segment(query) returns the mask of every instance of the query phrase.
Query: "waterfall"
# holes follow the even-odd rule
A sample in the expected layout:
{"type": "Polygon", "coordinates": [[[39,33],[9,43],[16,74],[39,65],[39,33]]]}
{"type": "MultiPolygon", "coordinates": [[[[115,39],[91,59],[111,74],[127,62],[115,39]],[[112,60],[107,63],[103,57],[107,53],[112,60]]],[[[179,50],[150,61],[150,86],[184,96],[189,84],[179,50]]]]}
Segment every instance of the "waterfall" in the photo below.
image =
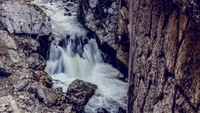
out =
{"type": "Polygon", "coordinates": [[[36,4],[43,9],[46,13],[51,19],[52,25],[52,34],[54,35],[54,39],[51,43],[49,59],[46,66],[45,71],[54,79],[62,81],[62,83],[58,82],[54,82],[53,88],[59,87],[63,87],[63,91],[66,91],[68,86],[72,81],[76,79],[80,79],[97,85],[98,87],[96,91],[94,96],[90,99],[88,103],[85,107],[85,113],[95,113],[96,108],[105,108],[112,113],[117,112],[119,107],[126,109],[127,95],[126,96],[128,84],[118,79],[121,76],[123,76],[119,71],[108,64],[103,62],[103,58],[102,57],[95,38],[87,30],[83,28],[81,24],[77,22],[77,17],[76,10],[77,4],[73,2],[69,2],[63,3],[62,0],[58,0],[50,3],[48,0],[36,0],[31,3],[36,4]]]}

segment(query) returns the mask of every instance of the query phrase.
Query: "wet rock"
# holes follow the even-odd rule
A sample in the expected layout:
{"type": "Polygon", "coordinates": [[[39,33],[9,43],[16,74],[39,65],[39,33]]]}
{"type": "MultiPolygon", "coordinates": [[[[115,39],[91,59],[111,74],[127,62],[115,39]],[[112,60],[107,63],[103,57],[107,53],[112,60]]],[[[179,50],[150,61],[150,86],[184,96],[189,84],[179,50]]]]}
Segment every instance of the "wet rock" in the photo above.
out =
{"type": "Polygon", "coordinates": [[[81,80],[76,79],[76,80],[73,81],[69,86],[67,92],[67,98],[69,103],[73,104],[73,110],[77,112],[78,112],[78,113],[83,111],[84,105],[86,105],[89,100],[92,96],[93,94],[94,96],[95,91],[97,88],[97,86],[88,82],[85,82],[81,80]]]}
{"type": "Polygon", "coordinates": [[[104,108],[98,108],[97,111],[97,113],[110,113],[104,108]]]}
{"type": "Polygon", "coordinates": [[[56,89],[55,87],[55,92],[58,93],[62,93],[63,89],[62,91],[62,87],[57,87],[56,89]]]}
{"type": "Polygon", "coordinates": [[[126,110],[120,107],[121,108],[119,108],[117,113],[126,113],[126,110]]]}
{"type": "Polygon", "coordinates": [[[51,27],[50,20],[46,15],[38,6],[24,3],[20,3],[19,1],[7,1],[0,4],[0,13],[1,11],[0,21],[4,26],[10,33],[14,33],[21,34],[21,33],[30,34],[49,35],[51,32],[51,27]],[[16,8],[11,8],[11,7],[15,7],[16,8]]]}

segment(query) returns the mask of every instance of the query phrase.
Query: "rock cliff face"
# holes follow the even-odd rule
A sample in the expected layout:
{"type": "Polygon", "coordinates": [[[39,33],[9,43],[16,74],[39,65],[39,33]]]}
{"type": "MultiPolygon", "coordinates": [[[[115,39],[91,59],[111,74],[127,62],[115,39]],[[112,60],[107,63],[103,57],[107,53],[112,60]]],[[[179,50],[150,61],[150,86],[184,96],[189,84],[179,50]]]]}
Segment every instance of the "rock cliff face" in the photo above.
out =
{"type": "Polygon", "coordinates": [[[105,61],[109,63],[110,63],[117,68],[126,76],[127,76],[128,66],[128,54],[129,48],[128,27],[128,14],[129,16],[128,10],[128,6],[124,0],[79,0],[78,19],[83,25],[92,31],[97,35],[97,39],[99,40],[99,43],[101,51],[105,54],[105,61]]]}
{"type": "Polygon", "coordinates": [[[128,113],[176,113],[195,113],[200,112],[200,26],[199,28],[200,22],[200,2],[197,0],[152,0],[148,1],[144,0],[129,0],[130,24],[130,46],[129,69],[129,92],[128,113]]]}

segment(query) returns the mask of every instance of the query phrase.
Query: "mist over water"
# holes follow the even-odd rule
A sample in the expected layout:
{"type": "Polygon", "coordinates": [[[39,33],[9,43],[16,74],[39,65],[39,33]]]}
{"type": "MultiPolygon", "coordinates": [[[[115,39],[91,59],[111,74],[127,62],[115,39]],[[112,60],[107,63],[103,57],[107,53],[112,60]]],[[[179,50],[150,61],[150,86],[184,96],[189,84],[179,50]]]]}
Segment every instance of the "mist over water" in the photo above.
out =
{"type": "Polygon", "coordinates": [[[53,79],[59,80],[62,82],[54,82],[53,88],[59,87],[63,87],[63,91],[67,91],[67,87],[72,81],[76,79],[80,79],[97,85],[99,87],[96,91],[94,96],[90,99],[88,103],[85,107],[85,113],[95,113],[96,108],[105,108],[112,113],[117,112],[119,107],[126,108],[128,84],[118,79],[119,77],[123,76],[118,70],[114,68],[109,64],[104,63],[101,54],[94,36],[88,36],[89,33],[90,32],[83,28],[81,24],[77,22],[77,17],[76,10],[78,5],[73,2],[69,2],[63,3],[63,0],[58,0],[55,2],[50,3],[48,0],[36,0],[31,3],[36,4],[43,9],[46,14],[51,18],[52,26],[52,30],[54,37],[54,39],[51,44],[50,50],[50,54],[45,71],[50,74],[53,79]]]}

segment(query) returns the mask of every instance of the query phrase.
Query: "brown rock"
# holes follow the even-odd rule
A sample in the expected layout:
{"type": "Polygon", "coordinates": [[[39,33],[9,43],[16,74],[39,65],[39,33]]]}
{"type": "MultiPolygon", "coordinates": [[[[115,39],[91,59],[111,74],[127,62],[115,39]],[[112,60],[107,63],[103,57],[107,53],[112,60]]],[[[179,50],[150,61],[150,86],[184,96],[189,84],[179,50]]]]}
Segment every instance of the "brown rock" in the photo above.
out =
{"type": "Polygon", "coordinates": [[[148,1],[130,0],[130,36],[129,78],[129,90],[128,94],[129,96],[128,109],[128,113],[162,113],[166,112],[171,113],[180,113],[184,112],[189,113],[195,113],[200,112],[200,92],[199,88],[200,74],[200,64],[199,60],[200,46],[200,30],[199,23],[196,19],[198,18],[197,15],[200,15],[196,1],[190,1],[180,0],[166,1],[168,0],[160,1],[148,1]],[[185,8],[183,12],[183,8],[185,8]]]}
{"type": "Polygon", "coordinates": [[[53,84],[52,79],[50,75],[44,71],[35,71],[34,74],[35,72],[36,76],[40,83],[49,88],[51,88],[53,84]]]}
{"type": "Polygon", "coordinates": [[[123,17],[121,18],[127,21],[129,18],[129,13],[126,7],[122,6],[120,10],[120,15],[123,17]]]}

